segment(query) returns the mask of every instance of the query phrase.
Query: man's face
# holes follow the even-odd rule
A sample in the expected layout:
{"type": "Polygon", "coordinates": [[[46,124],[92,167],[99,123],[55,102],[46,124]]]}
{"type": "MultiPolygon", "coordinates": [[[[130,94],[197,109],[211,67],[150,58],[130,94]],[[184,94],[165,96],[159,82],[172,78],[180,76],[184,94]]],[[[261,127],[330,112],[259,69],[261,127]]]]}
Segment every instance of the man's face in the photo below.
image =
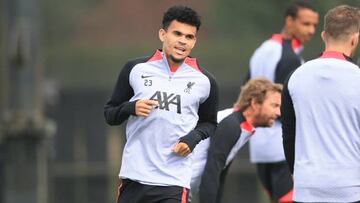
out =
{"type": "Polygon", "coordinates": [[[169,63],[172,65],[180,63],[189,55],[196,42],[196,36],[197,30],[195,26],[190,25],[173,20],[167,29],[159,29],[159,37],[163,44],[163,50],[165,53],[169,63]]]}
{"type": "Polygon", "coordinates": [[[265,99],[262,104],[255,104],[254,110],[254,118],[253,125],[256,127],[269,127],[273,125],[275,121],[280,115],[281,95],[279,92],[275,92],[271,91],[266,93],[266,95],[265,99]]]}
{"type": "Polygon", "coordinates": [[[302,43],[307,43],[312,37],[315,33],[316,27],[318,23],[318,13],[315,12],[309,9],[303,8],[298,10],[297,16],[293,19],[290,15],[288,18],[289,18],[289,24],[292,35],[302,43]]]}

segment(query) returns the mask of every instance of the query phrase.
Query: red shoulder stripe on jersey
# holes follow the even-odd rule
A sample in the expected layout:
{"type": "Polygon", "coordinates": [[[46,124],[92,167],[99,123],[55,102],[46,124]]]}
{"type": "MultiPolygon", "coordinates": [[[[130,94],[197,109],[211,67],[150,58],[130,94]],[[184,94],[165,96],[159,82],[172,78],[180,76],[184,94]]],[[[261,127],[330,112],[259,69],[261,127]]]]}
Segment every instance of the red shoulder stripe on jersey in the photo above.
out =
{"type": "Polygon", "coordinates": [[[288,203],[293,202],[293,189],[281,197],[279,199],[279,203],[288,203]]]}
{"type": "Polygon", "coordinates": [[[281,44],[282,44],[283,38],[284,37],[280,34],[273,34],[270,39],[271,40],[272,40],[281,44]]]}
{"type": "Polygon", "coordinates": [[[255,129],[249,122],[245,121],[243,121],[240,125],[241,129],[242,129],[252,134],[254,133],[255,129]]]}
{"type": "Polygon", "coordinates": [[[160,50],[156,50],[156,52],[154,54],[147,62],[157,61],[158,60],[162,60],[162,55],[160,50]]]}
{"type": "Polygon", "coordinates": [[[346,59],[343,53],[335,51],[326,51],[322,53],[320,57],[321,58],[334,58],[343,60],[347,60],[346,59]]]}
{"type": "MultiPolygon", "coordinates": [[[[298,51],[298,49],[302,47],[302,45],[300,41],[296,39],[292,39],[291,42],[292,49],[296,52],[298,51]]],[[[271,40],[272,40],[278,43],[282,44],[284,38],[283,37],[281,34],[273,34],[270,39],[271,40]]]]}
{"type": "Polygon", "coordinates": [[[186,57],[184,63],[188,65],[198,71],[200,71],[200,69],[197,63],[197,62],[196,58],[194,58],[186,57]]]}

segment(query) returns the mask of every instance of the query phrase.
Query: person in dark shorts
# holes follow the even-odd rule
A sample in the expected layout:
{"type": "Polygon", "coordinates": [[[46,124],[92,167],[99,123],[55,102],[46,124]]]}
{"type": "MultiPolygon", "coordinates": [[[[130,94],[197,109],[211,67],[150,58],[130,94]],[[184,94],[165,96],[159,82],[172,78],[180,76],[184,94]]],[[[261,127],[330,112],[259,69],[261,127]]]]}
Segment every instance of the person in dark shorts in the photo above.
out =
{"type": "Polygon", "coordinates": [[[119,125],[127,119],[126,132],[126,142],[123,152],[122,162],[119,177],[121,183],[118,190],[118,203],[186,203],[188,199],[188,192],[190,187],[191,171],[191,156],[188,156],[199,142],[213,134],[217,124],[218,90],[216,82],[212,75],[199,65],[196,59],[188,56],[195,45],[197,33],[201,23],[199,16],[193,9],[185,6],[173,6],[168,9],[163,16],[162,27],[159,31],[159,38],[162,43],[162,49],[156,50],[152,56],[139,58],[128,61],[121,71],[112,95],[110,99],[106,104],[104,109],[105,119],[109,125],[119,125]]]}
{"type": "MultiPolygon", "coordinates": [[[[286,10],[284,18],[284,25],[281,33],[272,35],[271,38],[262,43],[260,47],[255,50],[250,60],[250,66],[248,78],[265,77],[271,81],[283,84],[288,75],[303,63],[303,59],[299,56],[303,48],[303,44],[307,43],[314,35],[316,26],[318,23],[318,14],[312,6],[305,0],[294,1],[286,10]]],[[[250,157],[250,161],[256,165],[259,179],[273,203],[280,202],[292,202],[293,186],[292,178],[285,160],[284,152],[282,144],[282,139],[281,124],[278,119],[271,128],[257,128],[254,137],[249,141],[250,157]]]]}

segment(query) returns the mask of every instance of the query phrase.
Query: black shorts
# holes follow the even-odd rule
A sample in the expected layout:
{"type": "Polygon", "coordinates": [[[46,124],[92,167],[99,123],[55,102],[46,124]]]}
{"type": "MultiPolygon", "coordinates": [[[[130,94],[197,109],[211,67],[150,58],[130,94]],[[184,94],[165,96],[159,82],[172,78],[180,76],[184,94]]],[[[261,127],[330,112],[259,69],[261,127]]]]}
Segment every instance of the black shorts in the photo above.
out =
{"type": "Polygon", "coordinates": [[[268,163],[261,163],[257,164],[257,170],[258,176],[263,186],[269,195],[272,200],[276,202],[292,202],[293,180],[286,161],[280,161],[282,162],[268,163]]]}
{"type": "MultiPolygon", "coordinates": [[[[356,201],[358,202],[351,202],[354,203],[360,203],[360,201],[356,201]]],[[[301,202],[293,202],[296,203],[303,203],[301,202]]]]}
{"type": "Polygon", "coordinates": [[[117,203],[188,203],[188,197],[189,189],[178,186],[158,186],[141,184],[141,183],[127,179],[123,179],[118,189],[118,194],[117,203]]]}

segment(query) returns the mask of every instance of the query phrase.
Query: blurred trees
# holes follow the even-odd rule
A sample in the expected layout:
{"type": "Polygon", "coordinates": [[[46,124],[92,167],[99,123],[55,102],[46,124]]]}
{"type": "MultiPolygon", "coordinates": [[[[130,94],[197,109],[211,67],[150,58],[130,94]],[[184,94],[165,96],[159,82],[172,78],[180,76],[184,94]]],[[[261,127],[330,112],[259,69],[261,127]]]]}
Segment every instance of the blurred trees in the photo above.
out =
{"type": "MultiPolygon", "coordinates": [[[[43,10],[43,43],[45,50],[47,75],[57,78],[63,87],[76,88],[86,88],[107,89],[112,88],[118,73],[125,61],[130,58],[152,54],[155,48],[160,48],[160,43],[157,36],[157,32],[160,27],[162,14],[167,7],[176,3],[189,5],[198,10],[202,17],[203,25],[199,32],[198,43],[192,54],[199,59],[201,65],[210,70],[218,79],[221,87],[226,88],[233,88],[236,95],[240,80],[248,66],[248,60],[255,48],[259,46],[262,42],[272,34],[281,30],[284,10],[290,1],[286,0],[256,0],[252,1],[238,0],[225,0],[221,1],[209,0],[180,0],[175,2],[171,0],[140,0],[136,1],[116,0],[42,0],[43,10]]],[[[306,60],[317,56],[322,49],[319,33],[322,29],[322,17],[328,9],[340,4],[360,5],[360,0],[334,0],[330,1],[318,0],[312,0],[314,5],[320,12],[320,21],[316,36],[305,48],[303,55],[306,60]]]]}

